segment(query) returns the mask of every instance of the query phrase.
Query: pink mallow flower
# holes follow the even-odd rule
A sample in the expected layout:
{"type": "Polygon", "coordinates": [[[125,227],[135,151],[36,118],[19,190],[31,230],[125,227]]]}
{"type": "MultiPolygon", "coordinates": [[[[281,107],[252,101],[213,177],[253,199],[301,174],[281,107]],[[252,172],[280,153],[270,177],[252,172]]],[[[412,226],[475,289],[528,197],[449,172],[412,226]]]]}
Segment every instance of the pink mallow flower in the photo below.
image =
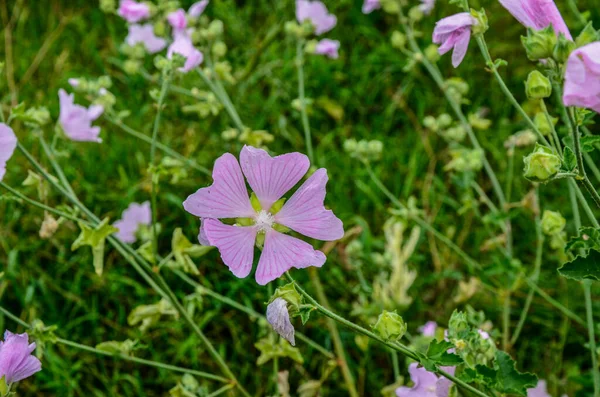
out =
{"type": "Polygon", "coordinates": [[[131,203],[125,211],[123,211],[122,218],[112,225],[120,230],[116,234],[117,238],[126,243],[133,243],[137,240],[136,233],[141,225],[151,225],[151,208],[150,203],[147,201],[141,204],[135,203],[131,203]]]}
{"type": "Polygon", "coordinates": [[[197,18],[202,15],[209,3],[209,0],[202,0],[192,4],[188,10],[188,15],[192,17],[193,18],[197,18]]]}
{"type": "Polygon", "coordinates": [[[434,321],[429,321],[419,328],[419,330],[423,336],[430,337],[434,337],[437,329],[438,327],[437,323],[434,321]]]}
{"type": "Polygon", "coordinates": [[[41,364],[40,360],[31,354],[36,347],[35,343],[29,344],[29,339],[27,333],[19,334],[14,334],[6,329],[4,336],[4,341],[0,341],[0,378],[5,376],[5,380],[8,385],[26,378],[41,370],[41,364]]]}
{"type": "Polygon", "coordinates": [[[68,94],[61,88],[58,93],[59,94],[60,110],[59,121],[66,135],[71,139],[75,141],[80,141],[103,142],[99,137],[100,127],[94,127],[90,124],[99,117],[103,112],[103,107],[99,105],[92,105],[88,108],[78,105],[74,103],[74,94],[68,94]]]}
{"type": "Polygon", "coordinates": [[[298,152],[272,157],[264,150],[244,145],[240,155],[240,164],[231,153],[226,153],[216,160],[213,171],[213,184],[190,195],[183,204],[186,211],[202,219],[199,242],[215,246],[219,249],[223,261],[234,275],[240,278],[247,277],[252,269],[255,242],[259,234],[264,236],[264,245],[255,276],[257,283],[263,285],[279,277],[290,268],[321,267],[326,261],[325,255],[300,239],[287,235],[283,231],[289,229],[314,239],[332,241],[340,239],[344,233],[342,222],[329,210],[324,207],[328,171],[322,168],[315,171],[285,203],[280,210],[271,208],[307,173],[310,165],[307,156],[298,152]],[[244,174],[259,203],[251,204],[244,179],[244,174]],[[238,219],[234,225],[223,224],[218,218],[238,219]]]}
{"type": "Polygon", "coordinates": [[[570,55],[567,62],[564,87],[563,101],[565,105],[591,109],[600,113],[600,42],[594,42],[573,51],[570,55]]]}
{"type": "Polygon", "coordinates": [[[378,0],[364,0],[364,2],[362,6],[362,13],[366,14],[370,14],[373,11],[380,8],[381,6],[380,1],[378,0]]]}
{"type": "MultiPolygon", "coordinates": [[[[417,363],[411,363],[409,369],[410,377],[414,384],[415,385],[411,388],[403,386],[396,389],[396,393],[397,397],[448,397],[451,384],[451,381],[444,377],[438,377],[435,373],[427,371],[424,367],[419,368],[417,363]]],[[[442,370],[452,375],[455,373],[455,367],[442,367],[442,370]]]]}
{"type": "Polygon", "coordinates": [[[178,70],[186,73],[198,66],[203,62],[203,53],[194,47],[190,35],[184,30],[180,31],[174,31],[174,40],[168,49],[167,56],[170,60],[174,53],[182,55],[186,60],[184,66],[178,70]]]}
{"type": "Polygon", "coordinates": [[[129,31],[125,41],[130,46],[134,46],[139,43],[141,43],[151,55],[152,54],[162,51],[167,45],[166,40],[155,35],[153,25],[151,24],[145,24],[141,25],[137,24],[133,24],[128,27],[129,31]]]}
{"type": "Polygon", "coordinates": [[[150,9],[148,5],[144,3],[138,2],[131,0],[121,0],[120,5],[118,11],[118,15],[125,19],[128,23],[136,23],[142,20],[146,19],[150,17],[150,9]]]}
{"type": "Polygon", "coordinates": [[[180,8],[180,9],[172,12],[167,15],[167,19],[172,28],[176,31],[181,31],[185,29],[187,25],[186,14],[184,10],[180,8]]]}
{"type": "Polygon", "coordinates": [[[502,5],[522,24],[526,27],[536,30],[540,30],[552,25],[557,35],[562,32],[569,41],[573,39],[556,5],[553,0],[499,0],[502,5]]]}
{"type": "Polygon", "coordinates": [[[298,0],[296,2],[296,17],[298,22],[302,24],[305,20],[309,20],[315,28],[315,34],[320,35],[331,30],[336,26],[337,20],[336,16],[329,13],[324,3],[320,1],[298,0]]]}
{"type": "Polygon", "coordinates": [[[452,63],[455,68],[459,66],[466,54],[469,44],[471,36],[471,27],[477,23],[475,19],[468,12],[463,12],[444,18],[437,22],[433,32],[433,43],[440,45],[438,52],[442,55],[454,49],[452,57],[452,63]]]}
{"type": "Polygon", "coordinates": [[[317,44],[314,51],[315,54],[324,55],[330,58],[335,59],[339,57],[338,53],[340,42],[336,40],[322,39],[317,44]]]}
{"type": "Polygon", "coordinates": [[[435,0],[421,0],[421,5],[420,3],[419,8],[425,15],[429,15],[433,10],[435,6],[435,0]]]}
{"type": "Polygon", "coordinates": [[[551,395],[547,392],[547,388],[546,381],[544,380],[539,380],[538,383],[535,388],[527,389],[527,397],[551,397],[551,395]]]}
{"type": "Polygon", "coordinates": [[[12,156],[17,145],[17,139],[12,129],[4,123],[0,123],[0,181],[2,180],[6,172],[6,166],[7,162],[12,156]]]}

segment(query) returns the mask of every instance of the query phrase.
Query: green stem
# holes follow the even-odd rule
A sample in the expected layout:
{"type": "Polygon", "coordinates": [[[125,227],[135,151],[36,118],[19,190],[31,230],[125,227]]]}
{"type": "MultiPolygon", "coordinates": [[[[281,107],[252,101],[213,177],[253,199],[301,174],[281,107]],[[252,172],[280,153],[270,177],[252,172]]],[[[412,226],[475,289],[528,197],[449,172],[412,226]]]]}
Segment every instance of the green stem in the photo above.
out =
{"type": "Polygon", "coordinates": [[[304,57],[303,59],[304,51],[304,40],[299,40],[297,44],[296,61],[298,84],[298,90],[299,94],[301,118],[304,132],[305,144],[306,144],[307,154],[312,164],[314,164],[314,159],[312,141],[311,132],[306,107],[304,76],[304,57]]]}
{"type": "Polygon", "coordinates": [[[163,75],[159,97],[157,103],[157,112],[154,120],[150,153],[150,163],[152,168],[151,175],[151,200],[152,222],[152,248],[154,257],[156,262],[158,256],[158,231],[157,226],[158,220],[157,197],[158,180],[159,178],[157,170],[156,155],[158,132],[162,112],[163,104],[167,94],[171,77],[171,71],[163,71],[163,75]]]}
{"type": "Polygon", "coordinates": [[[240,118],[237,112],[232,104],[228,99],[224,97],[222,92],[200,68],[196,68],[197,72],[201,78],[222,104],[239,131],[241,133],[246,129],[240,118]]]}
{"type": "Polygon", "coordinates": [[[207,397],[215,397],[224,394],[236,386],[232,384],[228,385],[226,385],[215,391],[207,395],[207,397]]]}
{"type": "Polygon", "coordinates": [[[511,302],[511,289],[504,289],[504,294],[502,316],[502,325],[503,329],[502,334],[502,347],[506,352],[509,348],[510,334],[509,335],[510,329],[510,324],[511,302]]]}
{"type": "Polygon", "coordinates": [[[600,372],[598,366],[598,361],[595,337],[595,325],[593,315],[593,309],[591,295],[592,280],[583,280],[583,286],[585,299],[586,315],[588,332],[590,351],[592,362],[592,371],[594,383],[594,396],[600,396],[600,372]]]}
{"type": "Polygon", "coordinates": [[[554,307],[566,316],[573,320],[580,325],[586,326],[586,322],[580,317],[576,314],[571,311],[559,302],[554,299],[544,291],[540,288],[537,285],[534,281],[529,279],[530,278],[525,278],[525,280],[530,287],[539,295],[554,307]]]}
{"type": "Polygon", "coordinates": [[[561,143],[555,127],[546,105],[544,99],[541,99],[540,102],[541,107],[544,113],[546,120],[549,125],[551,129],[552,136],[554,137],[554,141],[556,146],[556,149],[562,158],[563,154],[561,143]]]}

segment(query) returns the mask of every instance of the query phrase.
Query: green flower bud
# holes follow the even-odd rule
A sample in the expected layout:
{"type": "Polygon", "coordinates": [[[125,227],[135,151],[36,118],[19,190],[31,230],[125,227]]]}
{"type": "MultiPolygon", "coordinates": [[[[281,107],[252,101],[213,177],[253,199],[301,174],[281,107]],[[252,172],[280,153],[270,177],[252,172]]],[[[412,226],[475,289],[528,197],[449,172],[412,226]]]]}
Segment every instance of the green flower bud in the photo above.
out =
{"type": "Polygon", "coordinates": [[[208,35],[208,39],[213,40],[222,35],[224,31],[224,26],[222,21],[220,20],[213,20],[209,25],[207,31],[208,35]]]}
{"type": "Polygon", "coordinates": [[[430,61],[434,63],[438,61],[440,59],[440,55],[438,50],[438,46],[434,44],[431,44],[425,48],[424,53],[425,57],[430,61]]]}
{"type": "Polygon", "coordinates": [[[558,40],[556,36],[552,25],[550,25],[546,28],[538,31],[528,28],[527,32],[527,36],[522,36],[521,39],[523,45],[530,60],[535,61],[552,57],[554,48],[558,40]]]}
{"type": "Polygon", "coordinates": [[[288,35],[295,37],[297,37],[299,32],[300,27],[296,21],[286,21],[284,25],[284,32],[288,35]]]}
{"type": "Polygon", "coordinates": [[[545,181],[557,174],[561,166],[561,160],[559,156],[553,152],[553,150],[547,147],[537,144],[536,145],[533,152],[524,158],[524,177],[530,180],[539,182],[541,181],[545,181]]]}
{"type": "Polygon", "coordinates": [[[380,3],[382,8],[386,13],[393,14],[398,14],[400,10],[400,6],[396,0],[380,0],[380,3]]]}
{"type": "Polygon", "coordinates": [[[418,6],[414,6],[416,7],[413,7],[409,10],[408,15],[409,19],[414,22],[418,22],[421,21],[424,15],[422,10],[418,6]]]}
{"type": "Polygon", "coordinates": [[[472,26],[472,33],[475,35],[480,35],[485,33],[489,28],[488,19],[484,9],[483,8],[479,11],[472,9],[470,11],[471,16],[478,22],[472,26]]]}
{"type": "Polygon", "coordinates": [[[237,138],[239,134],[238,130],[234,128],[231,128],[226,130],[221,133],[221,137],[226,141],[231,141],[237,139],[237,138]]]}
{"type": "Polygon", "coordinates": [[[441,133],[442,136],[451,141],[453,141],[460,142],[464,140],[466,136],[466,131],[462,125],[457,125],[457,126],[450,128],[449,128],[441,133]]]}
{"type": "Polygon", "coordinates": [[[316,45],[317,47],[318,41],[316,40],[308,40],[305,45],[304,50],[307,54],[314,54],[316,50],[316,45]]]}
{"type": "Polygon", "coordinates": [[[552,86],[550,80],[540,72],[535,70],[529,74],[526,83],[526,93],[529,99],[541,99],[550,97],[552,93],[552,86]]]}
{"type": "Polygon", "coordinates": [[[114,13],[116,10],[116,0],[100,0],[100,10],[106,13],[114,13]]]}
{"type": "Polygon", "coordinates": [[[544,135],[549,135],[552,131],[552,127],[558,122],[558,118],[550,117],[552,124],[549,123],[548,118],[545,113],[540,112],[535,115],[534,122],[539,131],[544,135]]]}
{"type": "Polygon", "coordinates": [[[212,50],[213,54],[216,58],[220,58],[224,56],[227,52],[227,47],[225,43],[221,41],[218,41],[213,45],[212,50]]]}
{"type": "Polygon", "coordinates": [[[383,149],[383,144],[381,141],[375,140],[371,140],[373,141],[368,142],[368,150],[369,158],[372,160],[380,160],[383,149]]]}
{"type": "Polygon", "coordinates": [[[437,131],[438,129],[438,121],[432,116],[426,116],[423,121],[423,123],[424,127],[433,131],[437,131]]]}
{"type": "Polygon", "coordinates": [[[449,330],[449,334],[453,336],[457,335],[461,332],[469,330],[470,328],[467,318],[467,316],[465,312],[455,310],[452,314],[448,324],[449,330]]]}
{"type": "Polygon", "coordinates": [[[573,41],[569,40],[561,33],[559,36],[558,41],[554,48],[553,52],[553,56],[554,60],[561,64],[566,62],[568,58],[571,53],[575,48],[575,44],[573,41]]]}
{"type": "Polygon", "coordinates": [[[357,149],[358,145],[356,140],[354,139],[349,139],[345,141],[344,140],[343,147],[345,152],[351,154],[351,155],[355,153],[357,149]]]}
{"type": "Polygon", "coordinates": [[[153,26],[153,28],[155,35],[163,37],[167,35],[167,25],[164,20],[160,20],[156,22],[155,22],[153,26]]]}
{"type": "Polygon", "coordinates": [[[593,42],[600,41],[600,34],[593,27],[591,22],[589,22],[577,37],[575,40],[576,47],[578,48],[584,46],[593,42]]]}
{"type": "Polygon", "coordinates": [[[481,130],[488,130],[491,126],[492,123],[491,120],[483,118],[477,113],[473,114],[470,114],[468,118],[470,123],[473,128],[481,130]]]}
{"type": "Polygon", "coordinates": [[[403,337],[407,330],[407,326],[402,317],[395,312],[389,312],[385,310],[379,315],[377,322],[372,327],[375,334],[387,341],[398,341],[403,337]]]}
{"type": "Polygon", "coordinates": [[[405,48],[406,42],[406,38],[404,34],[399,31],[394,31],[391,36],[391,41],[392,47],[396,48],[397,49],[401,49],[405,48]]]}
{"type": "MultiPolygon", "coordinates": [[[[460,172],[477,171],[481,169],[483,165],[483,154],[482,150],[476,149],[469,149],[461,147],[450,150],[451,160],[444,168],[445,171],[452,171],[452,170],[460,172]]],[[[457,131],[453,131],[453,133],[457,133],[457,131]]]]}
{"type": "Polygon", "coordinates": [[[127,74],[133,75],[138,73],[142,66],[141,62],[136,60],[128,60],[124,62],[123,69],[127,74]]]}
{"type": "Polygon", "coordinates": [[[556,235],[562,232],[566,225],[566,220],[560,213],[555,211],[545,210],[543,213],[541,222],[542,232],[547,235],[551,236],[556,235]]]}
{"type": "Polygon", "coordinates": [[[442,114],[437,117],[437,122],[440,128],[445,128],[449,127],[452,123],[452,118],[449,114],[445,113],[442,114]]]}

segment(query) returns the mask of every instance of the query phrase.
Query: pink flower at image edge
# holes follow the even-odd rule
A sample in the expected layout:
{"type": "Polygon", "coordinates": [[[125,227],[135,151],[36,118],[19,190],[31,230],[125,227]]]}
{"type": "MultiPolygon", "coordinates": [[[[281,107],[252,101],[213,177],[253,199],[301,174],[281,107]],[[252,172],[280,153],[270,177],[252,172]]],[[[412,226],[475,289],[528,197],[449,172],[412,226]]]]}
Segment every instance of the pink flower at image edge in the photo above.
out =
{"type": "Polygon", "coordinates": [[[563,102],[566,106],[573,106],[590,109],[600,113],[600,42],[594,42],[573,51],[568,58],[565,75],[563,102]]]}
{"type": "Polygon", "coordinates": [[[28,333],[20,334],[14,334],[7,330],[4,335],[4,341],[0,342],[0,378],[4,377],[7,384],[20,381],[32,375],[37,372],[41,371],[41,363],[39,359],[32,355],[32,353],[36,347],[35,343],[29,344],[28,333]]]}
{"type": "Polygon", "coordinates": [[[381,6],[380,1],[378,0],[364,0],[361,11],[365,14],[368,14],[375,10],[380,8],[381,6]]]}
{"type": "Polygon", "coordinates": [[[298,22],[302,24],[305,20],[309,20],[315,28],[315,34],[320,35],[329,31],[335,27],[337,23],[337,19],[335,15],[329,13],[324,3],[320,1],[296,0],[296,17],[298,22]]]}
{"type": "Polygon", "coordinates": [[[59,95],[60,108],[59,121],[66,135],[71,139],[75,141],[103,142],[99,137],[100,127],[92,126],[92,122],[98,118],[104,111],[103,107],[99,105],[92,105],[88,108],[78,105],[74,103],[74,94],[68,94],[61,88],[58,93],[59,95]]]}
{"type": "MultiPolygon", "coordinates": [[[[405,386],[399,387],[396,391],[397,397],[448,397],[451,385],[451,381],[444,377],[438,377],[435,373],[427,371],[424,367],[418,367],[418,363],[412,363],[409,367],[409,373],[414,386],[411,388],[405,386]]],[[[442,367],[442,369],[451,375],[454,375],[455,367],[442,367]]]]}
{"type": "Polygon", "coordinates": [[[8,161],[12,156],[17,146],[17,139],[12,129],[4,123],[0,123],[0,181],[2,181],[6,171],[6,165],[8,161]]]}
{"type": "Polygon", "coordinates": [[[118,15],[125,19],[128,23],[136,23],[149,17],[150,17],[150,9],[148,5],[143,3],[130,0],[121,0],[120,5],[118,11],[118,15]]]}
{"type": "Polygon", "coordinates": [[[466,54],[469,44],[471,36],[471,27],[476,24],[476,20],[468,12],[463,12],[444,18],[437,22],[433,32],[433,43],[440,45],[438,52],[442,55],[453,49],[452,59],[452,63],[455,68],[459,66],[466,54]]]}
{"type": "Polygon", "coordinates": [[[553,0],[500,0],[500,2],[522,25],[536,30],[540,30],[552,25],[557,35],[562,32],[568,40],[573,40],[570,32],[553,0]]]}
{"type": "Polygon", "coordinates": [[[252,269],[255,241],[259,233],[264,234],[264,245],[254,277],[261,286],[279,277],[291,268],[321,267],[325,262],[326,256],[306,242],[278,231],[279,225],[314,239],[332,241],[340,239],[344,233],[342,222],[329,210],[325,210],[324,203],[328,178],[326,169],[318,169],[300,186],[279,211],[271,213],[272,205],[300,181],[310,167],[308,158],[300,153],[292,153],[271,157],[266,151],[245,145],[240,154],[240,163],[231,153],[226,153],[216,160],[213,171],[213,184],[209,187],[200,189],[188,197],[183,204],[186,211],[200,218],[202,223],[198,241],[215,246],[219,249],[223,261],[234,275],[240,278],[247,277],[252,269]],[[217,219],[246,218],[250,226],[227,225],[217,219]],[[244,175],[260,204],[261,210],[255,210],[250,201],[244,175]]]}

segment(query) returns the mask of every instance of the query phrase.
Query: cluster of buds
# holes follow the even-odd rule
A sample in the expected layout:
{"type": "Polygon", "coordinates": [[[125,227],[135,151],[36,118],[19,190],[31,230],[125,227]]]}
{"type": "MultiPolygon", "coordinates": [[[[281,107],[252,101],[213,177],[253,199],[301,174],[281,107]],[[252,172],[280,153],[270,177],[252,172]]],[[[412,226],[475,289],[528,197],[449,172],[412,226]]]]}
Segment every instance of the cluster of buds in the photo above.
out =
{"type": "Polygon", "coordinates": [[[369,141],[365,140],[356,141],[355,139],[347,139],[343,145],[345,152],[349,154],[352,158],[356,158],[362,161],[377,161],[381,159],[383,148],[383,143],[377,140],[373,140],[369,141]]]}
{"type": "Polygon", "coordinates": [[[464,361],[467,366],[473,368],[477,365],[486,365],[493,360],[497,349],[495,344],[488,333],[479,328],[473,327],[470,322],[466,313],[455,310],[450,319],[447,334],[448,340],[455,345],[455,354],[459,355],[464,361]]]}

